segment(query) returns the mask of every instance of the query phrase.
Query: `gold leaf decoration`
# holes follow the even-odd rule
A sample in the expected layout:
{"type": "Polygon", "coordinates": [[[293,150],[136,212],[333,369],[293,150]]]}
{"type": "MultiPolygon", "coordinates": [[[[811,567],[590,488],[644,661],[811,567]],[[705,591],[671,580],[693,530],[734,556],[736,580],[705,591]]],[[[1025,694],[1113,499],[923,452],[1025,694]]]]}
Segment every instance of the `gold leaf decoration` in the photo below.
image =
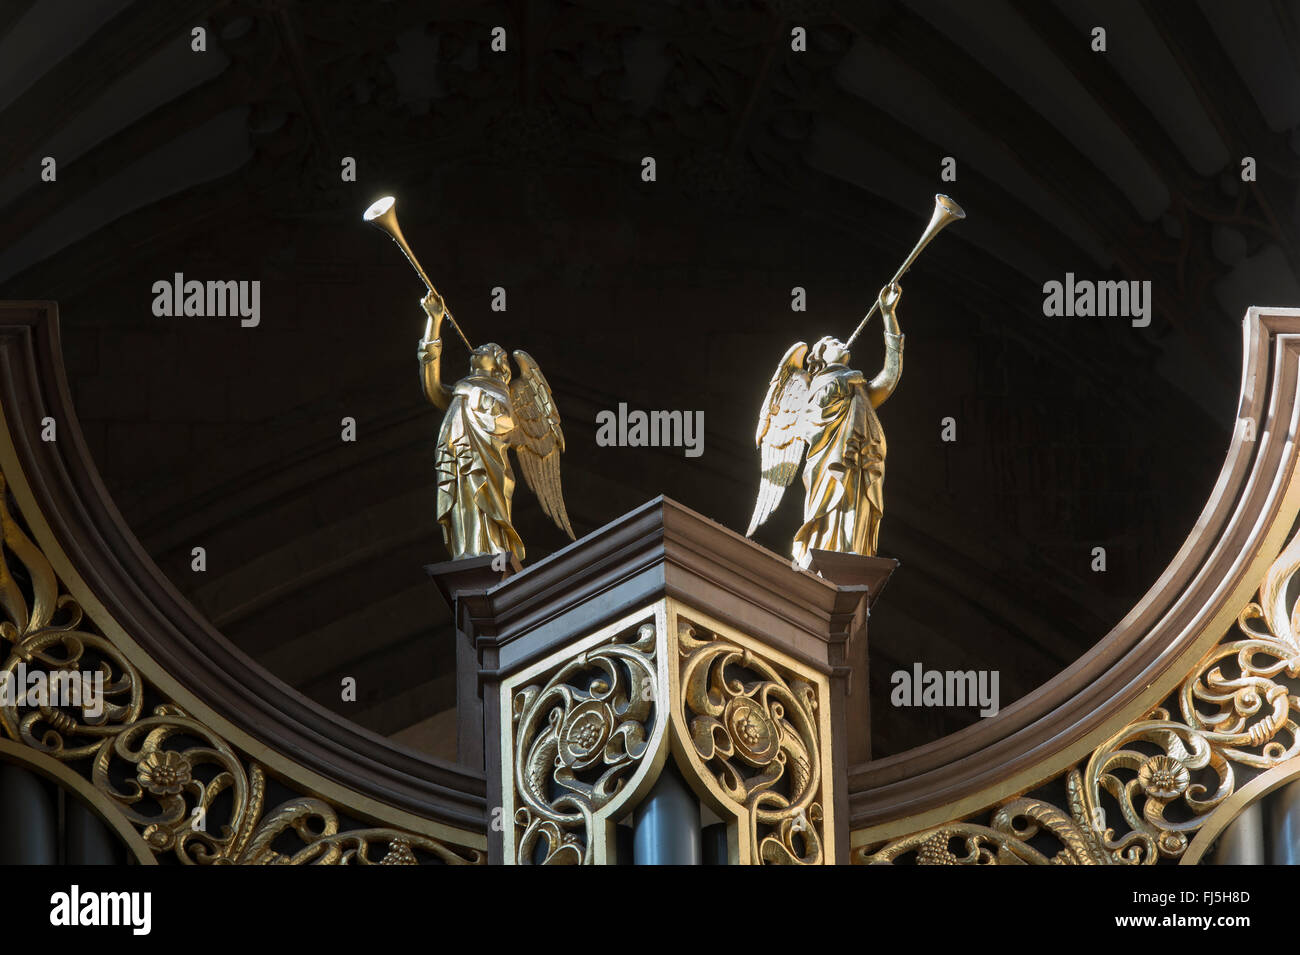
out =
{"type": "Polygon", "coordinates": [[[4,475],[0,472],[0,648],[9,650],[0,668],[0,679],[17,686],[19,672],[35,673],[46,686],[67,688],[88,674],[102,680],[102,707],[72,693],[47,693],[34,699],[7,693],[0,708],[0,730],[7,737],[77,769],[136,828],[156,856],[168,855],[185,864],[411,864],[426,859],[449,864],[486,864],[485,852],[386,827],[342,830],[335,806],[315,796],[294,797],[265,813],[266,770],[173,702],[164,702],[143,716],[146,685],[139,671],[113,643],[91,629],[74,597],[64,592],[49,560],[24,532],[10,508],[4,475]],[[285,852],[282,837],[291,833],[299,846],[285,852]]]}
{"type": "Polygon", "coordinates": [[[514,788],[518,807],[514,812],[516,859],[519,863],[564,864],[592,864],[595,860],[592,832],[596,815],[612,805],[646,754],[657,714],[650,689],[656,686],[656,626],[647,623],[584,652],[559,667],[542,686],[534,683],[515,691],[512,698],[514,733],[514,788]]]}
{"type": "Polygon", "coordinates": [[[1300,600],[1288,603],[1287,595],[1300,567],[1300,533],[1295,535],[1267,571],[1255,599],[1242,610],[1233,629],[1205,653],[1178,688],[1167,708],[1156,707],[1106,740],[1083,764],[1066,771],[1069,811],[1063,811],[1042,800],[1018,797],[983,811],[992,815],[987,827],[973,822],[981,813],[878,845],[861,846],[853,852],[855,864],[890,863],[914,853],[918,862],[933,864],[1150,864],[1178,862],[1211,813],[1240,788],[1239,775],[1250,776],[1300,755],[1300,738],[1294,716],[1300,706],[1296,680],[1300,675],[1300,600]],[[1061,842],[1061,851],[1049,857],[1028,844],[1042,832],[1061,842]],[[1113,826],[1106,806],[1118,806],[1119,817],[1113,826]],[[950,850],[958,839],[963,847],[961,855],[950,850]]]}
{"type": "Polygon", "coordinates": [[[749,841],[749,859],[766,864],[822,865],[825,837],[817,690],[812,684],[784,671],[749,650],[697,624],[678,619],[678,651],[680,658],[681,714],[695,752],[727,800],[735,805],[741,818],[743,837],[749,841]]]}

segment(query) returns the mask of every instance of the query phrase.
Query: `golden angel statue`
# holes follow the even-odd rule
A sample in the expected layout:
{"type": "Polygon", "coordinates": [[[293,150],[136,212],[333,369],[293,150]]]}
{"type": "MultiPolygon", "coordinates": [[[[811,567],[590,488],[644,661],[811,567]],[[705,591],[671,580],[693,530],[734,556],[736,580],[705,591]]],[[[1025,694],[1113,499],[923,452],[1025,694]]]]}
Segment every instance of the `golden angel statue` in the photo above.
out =
{"type": "Polygon", "coordinates": [[[769,518],[798,472],[803,457],[804,521],[793,539],[792,554],[796,565],[807,569],[814,549],[875,555],[882,513],[886,440],[875,410],[892,394],[901,377],[903,340],[895,311],[902,289],[895,281],[881,290],[878,303],[884,324],[885,361],[879,373],[870,380],[849,366],[850,354],[847,344],[827,335],[815,343],[811,352],[803,341],[789,348],[771,381],[761,412],[755,440],[761,452],[761,483],[747,537],[769,518]]]}
{"type": "Polygon", "coordinates": [[[522,561],[525,547],[512,523],[512,498],[516,481],[507,452],[513,447],[528,487],[538,496],[544,512],[574,540],[563,498],[560,475],[560,456],[565,446],[558,413],[549,384],[531,356],[520,350],[513,351],[521,375],[512,377],[508,356],[500,345],[491,342],[472,349],[469,374],[449,387],[441,379],[441,324],[450,315],[437,293],[431,291],[421,302],[430,320],[419,346],[423,388],[429,401],[446,412],[440,428],[436,453],[437,489],[436,516],[452,559],[510,552],[522,561]]]}

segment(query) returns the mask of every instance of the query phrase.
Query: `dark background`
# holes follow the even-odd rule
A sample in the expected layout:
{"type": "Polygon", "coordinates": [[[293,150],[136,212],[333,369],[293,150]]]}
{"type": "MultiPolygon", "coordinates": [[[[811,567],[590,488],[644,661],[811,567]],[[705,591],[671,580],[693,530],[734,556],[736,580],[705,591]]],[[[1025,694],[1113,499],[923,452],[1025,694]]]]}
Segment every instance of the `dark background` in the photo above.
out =
{"type": "MultiPolygon", "coordinates": [[[[1300,134],[1300,2],[942,2],[559,2],[13,2],[0,5],[0,298],[58,300],[69,376],[82,426],[107,485],[148,552],[219,629],[288,683],[364,725],[445,757],[454,754],[452,656],[447,615],[421,566],[446,557],[433,517],[432,453],[439,417],[417,388],[420,282],[391,242],[359,219],[374,197],[394,192],[407,238],[472,338],[531,351],[554,387],[568,438],[563,480],[574,527],[582,535],[661,492],[742,531],[759,481],[752,433],[768,377],[791,342],[850,332],[925,226],[935,191],[952,193],[970,215],[935,241],[903,284],[904,379],[880,415],[890,442],[880,551],[903,561],[871,621],[875,752],[894,753],[973,722],[975,710],[892,709],[888,674],[898,667],[999,669],[1003,706],[1047,680],[1105,635],[1154,581],[1191,529],[1219,471],[1236,412],[1243,312],[1250,305],[1300,305],[1296,268],[1300,134]],[[1144,330],[1116,318],[1044,318],[1042,284],[1069,272],[1082,278],[1151,280],[1156,314],[1144,330]],[[155,318],[151,285],[180,271],[188,278],[262,281],[262,325],[243,329],[236,318],[155,318]],[[637,409],[704,410],[705,453],[595,446],[595,414],[622,401],[637,409]],[[358,679],[358,702],[339,702],[341,677],[358,679]],[[359,441],[340,442],[342,416],[357,418],[359,441]],[[193,26],[208,27],[208,52],[190,51],[193,26]],[[492,26],[506,27],[508,52],[489,51],[492,26]],[[807,28],[808,52],[790,52],[792,27],[807,28]],[[490,311],[490,289],[507,288],[508,312],[490,311]],[[658,182],[641,182],[641,157],[656,157],[658,182]],[[1258,182],[1240,181],[1241,157],[1257,159],[1258,182]],[[808,312],[790,312],[794,285],[807,288],[808,312]],[[189,570],[194,545],[208,550],[207,573],[189,570]],[[957,419],[957,443],[940,442],[942,417],[957,419]],[[39,181],[44,155],[58,160],[57,182],[39,181]],[[340,181],[342,157],[356,157],[358,182],[340,181]],[[940,182],[942,157],[957,158],[957,181],[940,182]],[[1090,50],[1092,27],[1107,28],[1107,52],[1090,50]],[[1095,546],[1107,548],[1107,572],[1090,570],[1095,546]]],[[[521,484],[515,508],[531,561],[566,543],[521,484]]],[[[784,555],[801,513],[797,485],[757,540],[784,555]]],[[[875,323],[855,347],[854,364],[874,374],[884,353],[875,323]]],[[[463,368],[464,351],[450,343],[448,372],[463,368]]]]}

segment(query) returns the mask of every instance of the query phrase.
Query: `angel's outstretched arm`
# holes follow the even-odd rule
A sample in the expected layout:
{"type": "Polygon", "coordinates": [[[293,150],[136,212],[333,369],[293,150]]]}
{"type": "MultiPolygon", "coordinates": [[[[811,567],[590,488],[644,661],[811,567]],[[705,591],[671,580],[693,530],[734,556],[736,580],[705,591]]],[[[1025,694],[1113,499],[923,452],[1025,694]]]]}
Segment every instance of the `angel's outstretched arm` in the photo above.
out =
{"type": "Polygon", "coordinates": [[[878,407],[892,394],[901,377],[904,337],[897,321],[896,305],[902,290],[895,286],[889,286],[881,292],[881,312],[883,323],[886,354],[883,367],[867,386],[868,394],[872,407],[878,407]]]}
{"type": "Polygon", "coordinates": [[[448,409],[453,391],[442,382],[440,372],[440,360],[442,345],[440,338],[429,341],[423,340],[419,343],[419,358],[421,365],[421,380],[426,397],[438,408],[444,410],[448,409]]]}
{"type": "Polygon", "coordinates": [[[442,382],[440,364],[442,345],[439,333],[442,320],[446,313],[442,307],[440,299],[432,300],[433,292],[422,303],[429,316],[424,338],[420,340],[418,356],[420,363],[422,385],[426,396],[439,409],[446,410],[450,403],[453,391],[442,382]]]}

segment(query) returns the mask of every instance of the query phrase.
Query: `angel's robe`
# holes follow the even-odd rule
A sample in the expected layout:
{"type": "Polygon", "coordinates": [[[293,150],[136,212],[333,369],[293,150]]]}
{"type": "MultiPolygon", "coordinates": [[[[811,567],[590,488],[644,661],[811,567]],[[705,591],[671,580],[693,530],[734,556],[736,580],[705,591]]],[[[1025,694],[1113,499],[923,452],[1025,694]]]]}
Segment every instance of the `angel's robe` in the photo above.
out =
{"type": "Polygon", "coordinates": [[[808,442],[803,477],[806,492],[803,524],[794,537],[792,555],[799,566],[808,566],[812,549],[875,555],[883,507],[883,485],[886,445],[884,433],[873,407],[872,388],[863,379],[861,373],[835,363],[822,369],[810,380],[805,436],[808,442]]]}
{"type": "Polygon", "coordinates": [[[511,551],[522,561],[525,548],[511,521],[511,506],[515,480],[508,455],[510,438],[515,428],[510,394],[504,383],[485,375],[471,375],[456,383],[441,426],[436,453],[437,491],[436,515],[443,532],[445,542],[454,559],[511,551]]]}

